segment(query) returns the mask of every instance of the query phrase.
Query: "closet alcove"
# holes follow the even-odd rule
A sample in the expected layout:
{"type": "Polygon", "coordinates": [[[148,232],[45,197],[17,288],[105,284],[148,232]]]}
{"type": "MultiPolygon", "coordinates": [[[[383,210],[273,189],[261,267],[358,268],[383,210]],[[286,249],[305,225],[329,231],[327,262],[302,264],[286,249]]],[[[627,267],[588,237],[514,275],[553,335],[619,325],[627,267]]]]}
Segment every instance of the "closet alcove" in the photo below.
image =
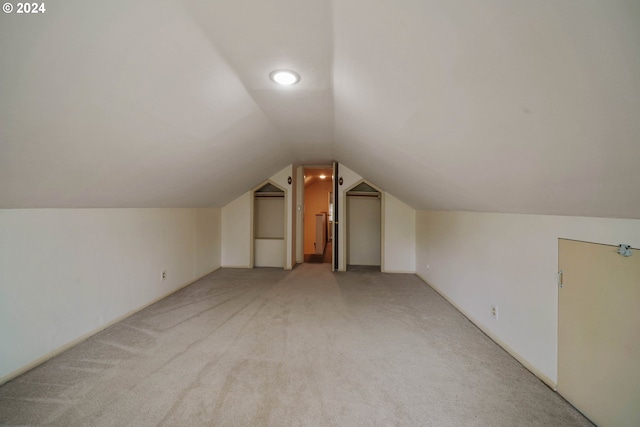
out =
{"type": "Polygon", "coordinates": [[[285,241],[285,194],[284,190],[269,182],[264,185],[254,192],[254,267],[277,267],[284,268],[286,248],[285,241]]]}
{"type": "Polygon", "coordinates": [[[363,180],[346,192],[346,218],[347,226],[346,241],[347,269],[351,266],[381,266],[381,191],[363,180]]]}

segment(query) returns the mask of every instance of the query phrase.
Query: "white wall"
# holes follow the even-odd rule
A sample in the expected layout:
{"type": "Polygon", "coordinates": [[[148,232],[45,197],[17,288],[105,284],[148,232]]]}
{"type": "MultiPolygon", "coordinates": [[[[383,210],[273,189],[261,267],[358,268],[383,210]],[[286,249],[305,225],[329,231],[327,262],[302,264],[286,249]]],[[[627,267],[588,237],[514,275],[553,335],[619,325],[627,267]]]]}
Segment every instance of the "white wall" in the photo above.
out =
{"type": "MultiPolygon", "coordinates": [[[[386,272],[407,272],[411,273],[415,271],[415,210],[388,193],[383,193],[382,199],[383,213],[383,249],[382,270],[386,272]]],[[[253,192],[249,191],[222,208],[222,248],[221,265],[225,267],[237,267],[250,268],[253,264],[251,233],[253,222],[252,204],[253,192]]],[[[298,188],[287,183],[288,177],[296,173],[299,179],[303,168],[295,168],[291,164],[268,179],[287,190],[285,211],[286,217],[286,260],[290,263],[284,268],[292,268],[302,255],[301,244],[302,234],[302,212],[297,211],[298,204],[290,194],[298,188]],[[291,233],[295,226],[297,233],[291,233]]],[[[346,210],[346,191],[363,178],[342,164],[339,167],[339,177],[344,178],[339,193],[339,216],[344,219],[346,210]]],[[[346,248],[345,239],[340,238],[338,243],[339,247],[339,270],[344,271],[346,267],[346,248]]],[[[340,236],[344,237],[346,230],[346,220],[338,224],[340,236]]],[[[298,186],[303,186],[304,182],[301,178],[298,186]]]]}
{"type": "Polygon", "coordinates": [[[285,245],[286,249],[285,262],[285,269],[292,269],[295,262],[295,252],[294,248],[296,235],[294,231],[295,217],[294,213],[295,211],[294,205],[295,197],[292,190],[293,189],[294,169],[293,165],[289,165],[268,179],[273,182],[285,190],[285,245]],[[292,179],[292,184],[287,183],[290,176],[292,179]]]}
{"type": "Polygon", "coordinates": [[[254,265],[257,267],[276,267],[283,268],[285,264],[284,254],[285,250],[285,242],[281,239],[254,239],[254,249],[255,253],[254,260],[254,265]]]}
{"type": "Polygon", "coordinates": [[[339,164],[338,171],[338,180],[341,176],[343,180],[343,184],[339,186],[339,194],[337,195],[338,205],[338,237],[337,241],[338,245],[338,271],[346,271],[347,256],[346,251],[346,223],[345,219],[346,207],[346,191],[352,187],[352,186],[363,178],[342,164],[339,164]]]}
{"type": "Polygon", "coordinates": [[[254,266],[259,267],[285,267],[285,196],[281,197],[254,197],[253,203],[254,217],[254,266]]]}
{"type": "Polygon", "coordinates": [[[381,199],[377,197],[353,196],[347,196],[347,264],[352,265],[360,265],[381,266],[381,199]]]}
{"type": "MultiPolygon", "coordinates": [[[[254,238],[259,239],[259,238],[284,239],[285,231],[285,211],[285,202],[284,197],[256,197],[254,200],[254,238]]],[[[284,251],[282,257],[284,260],[284,251]]]]}
{"type": "Polygon", "coordinates": [[[432,212],[418,211],[416,221],[417,233],[416,266],[417,273],[461,310],[467,316],[541,378],[554,387],[557,380],[557,347],[558,291],[556,278],[558,266],[558,238],[563,238],[616,245],[624,242],[640,248],[640,220],[459,212],[432,212]],[[496,304],[499,309],[499,321],[490,317],[490,304],[496,304]]]}
{"type": "MultiPolygon", "coordinates": [[[[389,193],[382,190],[381,202],[382,206],[382,250],[381,271],[391,273],[414,273],[416,268],[415,251],[416,239],[415,222],[416,210],[407,205],[389,193]]],[[[339,218],[345,218],[346,197],[346,191],[364,178],[340,163],[339,168],[339,177],[343,177],[343,184],[340,188],[339,197],[339,218]]],[[[339,249],[339,270],[344,271],[346,267],[346,242],[344,238],[346,229],[346,221],[342,221],[338,224],[340,236],[338,243],[339,249]]]]}
{"type": "Polygon", "coordinates": [[[27,367],[82,337],[96,332],[112,322],[189,283],[220,266],[220,209],[18,209],[0,211],[0,382],[10,378],[27,367]],[[161,281],[161,270],[167,271],[167,280],[161,281]]]}
{"type": "MultiPolygon", "coordinates": [[[[253,249],[254,243],[252,239],[254,222],[253,215],[253,207],[254,189],[242,195],[222,208],[222,267],[252,268],[254,264],[253,249]]],[[[293,165],[289,165],[268,179],[285,190],[285,248],[286,252],[285,259],[285,269],[292,269],[295,262],[295,245],[296,235],[293,231],[295,223],[294,214],[294,198],[291,193],[293,186],[287,182],[290,175],[293,182],[293,165]]]]}
{"type": "Polygon", "coordinates": [[[416,240],[416,230],[415,226],[416,216],[416,211],[389,193],[385,193],[383,210],[383,248],[382,271],[390,273],[396,272],[403,273],[415,273],[416,240]]]}
{"type": "Polygon", "coordinates": [[[221,266],[221,208],[208,208],[206,209],[195,209],[196,223],[196,238],[195,277],[201,277],[218,268],[221,266]]]}
{"type": "Polygon", "coordinates": [[[221,239],[222,244],[221,251],[221,265],[224,267],[235,267],[252,268],[251,237],[251,232],[253,225],[252,200],[253,196],[252,192],[247,192],[222,208],[222,213],[221,228],[222,226],[221,239]]]}

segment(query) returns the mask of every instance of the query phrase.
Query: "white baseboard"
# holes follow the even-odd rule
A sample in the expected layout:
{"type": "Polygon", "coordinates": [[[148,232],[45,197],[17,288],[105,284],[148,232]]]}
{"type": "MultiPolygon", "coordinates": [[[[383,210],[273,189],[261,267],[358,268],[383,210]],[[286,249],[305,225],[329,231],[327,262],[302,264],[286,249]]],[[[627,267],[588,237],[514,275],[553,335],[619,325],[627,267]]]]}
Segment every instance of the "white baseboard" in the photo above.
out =
{"type": "Polygon", "coordinates": [[[418,273],[416,274],[419,278],[438,293],[486,335],[492,340],[506,351],[527,369],[553,390],[557,392],[557,384],[537,368],[530,362],[505,342],[494,334],[493,332],[459,306],[440,290],[431,284],[418,273]]]}
{"type": "Polygon", "coordinates": [[[96,334],[106,329],[157,302],[190,285],[197,281],[221,268],[217,267],[209,272],[170,291],[165,294],[154,299],[144,305],[130,311],[69,342],[59,347],[18,369],[0,378],[0,385],[4,384],[34,368],[61,353],[75,346],[96,334]]]}

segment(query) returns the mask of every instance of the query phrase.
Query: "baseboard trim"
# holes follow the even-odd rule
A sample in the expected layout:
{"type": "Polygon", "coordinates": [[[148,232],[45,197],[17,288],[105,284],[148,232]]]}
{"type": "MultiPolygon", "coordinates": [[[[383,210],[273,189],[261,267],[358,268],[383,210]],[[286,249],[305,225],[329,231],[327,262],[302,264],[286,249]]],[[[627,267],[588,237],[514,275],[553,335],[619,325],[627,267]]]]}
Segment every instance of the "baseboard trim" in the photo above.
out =
{"type": "Polygon", "coordinates": [[[0,386],[10,381],[34,368],[65,351],[77,345],[100,332],[108,328],[159,301],[190,285],[221,268],[222,267],[218,267],[205,274],[162,295],[139,307],[128,312],[69,342],[59,347],[14,371],[0,378],[0,386]]]}
{"type": "Polygon", "coordinates": [[[505,342],[497,336],[479,321],[469,314],[439,289],[431,284],[423,277],[419,273],[415,273],[425,284],[433,289],[447,301],[462,314],[492,340],[506,351],[527,369],[554,391],[557,391],[557,384],[537,368],[530,362],[505,342]]]}

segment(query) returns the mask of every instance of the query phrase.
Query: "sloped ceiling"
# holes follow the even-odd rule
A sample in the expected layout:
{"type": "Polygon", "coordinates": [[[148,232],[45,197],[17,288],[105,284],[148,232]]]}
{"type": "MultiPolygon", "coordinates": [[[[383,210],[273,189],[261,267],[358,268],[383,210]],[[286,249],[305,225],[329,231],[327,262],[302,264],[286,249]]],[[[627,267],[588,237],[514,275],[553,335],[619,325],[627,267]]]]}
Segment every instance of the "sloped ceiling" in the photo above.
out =
{"type": "Polygon", "coordinates": [[[153,207],[222,206],[289,163],[317,165],[336,160],[418,209],[440,209],[640,218],[640,193],[637,169],[640,158],[640,2],[587,0],[546,1],[476,0],[218,0],[68,1],[46,2],[47,12],[36,15],[1,14],[0,25],[0,207],[153,207]],[[291,88],[276,87],[268,78],[270,70],[288,67],[301,73],[302,81],[291,88]]]}

